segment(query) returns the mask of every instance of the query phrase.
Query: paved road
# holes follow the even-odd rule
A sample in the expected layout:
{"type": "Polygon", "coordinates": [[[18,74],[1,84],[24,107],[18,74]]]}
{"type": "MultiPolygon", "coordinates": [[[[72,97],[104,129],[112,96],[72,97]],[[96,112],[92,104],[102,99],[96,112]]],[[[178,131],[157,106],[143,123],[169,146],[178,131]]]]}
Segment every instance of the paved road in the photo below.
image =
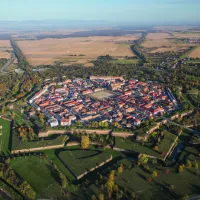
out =
{"type": "Polygon", "coordinates": [[[0,72],[4,72],[4,71],[9,65],[13,63],[16,57],[15,57],[14,53],[11,53],[11,58],[12,59],[8,60],[8,62],[3,65],[0,72]]]}

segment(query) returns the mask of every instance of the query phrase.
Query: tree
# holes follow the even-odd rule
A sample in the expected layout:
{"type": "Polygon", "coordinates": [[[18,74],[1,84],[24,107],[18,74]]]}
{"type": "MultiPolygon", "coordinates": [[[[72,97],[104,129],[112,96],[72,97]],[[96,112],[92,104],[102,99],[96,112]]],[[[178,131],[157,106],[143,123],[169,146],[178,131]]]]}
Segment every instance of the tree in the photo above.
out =
{"type": "Polygon", "coordinates": [[[122,173],[124,168],[122,163],[121,165],[120,163],[120,165],[117,169],[118,174],[119,173],[122,173]]]}
{"type": "Polygon", "coordinates": [[[194,164],[195,169],[198,169],[199,167],[198,163],[196,161],[194,164]]]}
{"type": "Polygon", "coordinates": [[[92,200],[97,200],[96,196],[94,194],[91,199],[92,200]]]}
{"type": "Polygon", "coordinates": [[[44,125],[45,119],[44,121],[44,117],[45,117],[43,113],[39,112],[39,115],[38,116],[42,124],[44,125]]]}
{"type": "Polygon", "coordinates": [[[67,180],[65,176],[60,172],[59,174],[60,176],[61,184],[62,188],[66,188],[67,184],[67,180]]]}
{"type": "Polygon", "coordinates": [[[181,200],[189,200],[191,198],[187,195],[186,195],[182,197],[181,200]]]}
{"type": "Polygon", "coordinates": [[[6,113],[5,112],[5,105],[3,105],[2,108],[2,114],[6,113]]]}
{"type": "Polygon", "coordinates": [[[184,169],[182,165],[180,165],[178,169],[179,173],[183,172],[183,168],[184,169]]]}
{"type": "Polygon", "coordinates": [[[174,190],[174,185],[170,185],[169,189],[172,190],[174,190]]]}
{"type": "Polygon", "coordinates": [[[81,147],[84,148],[88,148],[89,146],[89,136],[88,135],[86,136],[81,136],[81,147]]]}
{"type": "Polygon", "coordinates": [[[108,127],[108,125],[109,125],[107,121],[103,123],[104,125],[104,127],[108,127]]]}
{"type": "Polygon", "coordinates": [[[158,146],[154,146],[153,150],[156,151],[158,151],[158,146]]]}
{"type": "Polygon", "coordinates": [[[113,188],[113,190],[116,194],[118,191],[118,185],[114,185],[113,188]]]}
{"type": "Polygon", "coordinates": [[[113,190],[114,184],[114,178],[115,172],[113,169],[109,175],[108,180],[105,186],[108,197],[111,198],[113,190]]]}
{"type": "Polygon", "coordinates": [[[165,174],[169,174],[170,172],[169,168],[168,170],[167,168],[164,172],[165,174]]]}
{"type": "Polygon", "coordinates": [[[104,195],[102,194],[99,195],[99,200],[104,200],[104,195]]]}
{"type": "Polygon", "coordinates": [[[148,177],[147,180],[148,183],[152,182],[152,178],[150,177],[148,177]]]}
{"type": "Polygon", "coordinates": [[[191,161],[189,160],[186,161],[186,166],[189,168],[193,167],[192,166],[191,161]]]}
{"type": "Polygon", "coordinates": [[[148,157],[144,154],[139,154],[138,157],[138,162],[141,164],[147,164],[148,160],[148,157]]]}
{"type": "Polygon", "coordinates": [[[154,177],[158,177],[156,176],[158,175],[156,171],[154,170],[152,173],[153,178],[154,177]]]}

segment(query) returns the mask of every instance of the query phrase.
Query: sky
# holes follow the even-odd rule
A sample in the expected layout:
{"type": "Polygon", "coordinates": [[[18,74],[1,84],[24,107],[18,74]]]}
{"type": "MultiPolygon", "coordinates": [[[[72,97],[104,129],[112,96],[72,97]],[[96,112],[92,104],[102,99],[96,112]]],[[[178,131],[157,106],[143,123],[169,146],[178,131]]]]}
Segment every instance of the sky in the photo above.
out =
{"type": "Polygon", "coordinates": [[[35,20],[104,20],[116,22],[154,23],[171,23],[196,23],[200,22],[200,0],[0,0],[0,5],[1,9],[0,16],[0,21],[12,21],[35,20]]]}

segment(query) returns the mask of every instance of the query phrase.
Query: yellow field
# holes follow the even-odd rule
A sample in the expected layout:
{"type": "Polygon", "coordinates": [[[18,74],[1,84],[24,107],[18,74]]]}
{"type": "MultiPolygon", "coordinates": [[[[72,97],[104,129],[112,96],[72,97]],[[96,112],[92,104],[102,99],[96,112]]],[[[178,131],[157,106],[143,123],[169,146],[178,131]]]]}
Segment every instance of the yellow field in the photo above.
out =
{"type": "Polygon", "coordinates": [[[151,51],[150,53],[155,53],[159,52],[157,53],[171,52],[178,52],[179,51],[189,49],[186,47],[182,47],[178,46],[180,47],[168,47],[164,48],[160,47],[162,48],[158,48],[156,49],[151,51]]]}
{"type": "Polygon", "coordinates": [[[0,40],[0,58],[5,58],[9,59],[11,56],[11,54],[5,51],[10,50],[12,49],[11,46],[11,45],[9,40],[0,40]]]}
{"type": "Polygon", "coordinates": [[[173,36],[176,38],[200,38],[200,33],[194,32],[179,33],[175,33],[177,32],[173,33],[173,36]]]}
{"type": "Polygon", "coordinates": [[[179,31],[185,31],[193,28],[197,28],[194,26],[156,26],[155,28],[156,30],[167,31],[176,31],[174,30],[179,31]]]}
{"type": "Polygon", "coordinates": [[[166,38],[173,38],[172,36],[167,33],[148,33],[146,39],[146,41],[141,45],[146,48],[161,47],[165,46],[167,47],[171,47],[171,42],[166,38]]]}
{"type": "Polygon", "coordinates": [[[108,54],[111,56],[115,57],[130,56],[134,56],[130,48],[130,44],[128,44],[128,41],[132,41],[137,39],[139,35],[128,35],[126,36],[105,36],[85,37],[58,39],[49,39],[51,38],[40,40],[30,40],[18,41],[18,45],[25,55],[30,63],[34,66],[45,64],[52,64],[56,61],[61,61],[67,64],[71,62],[76,63],[87,63],[95,59],[99,56],[108,54]]]}
{"type": "Polygon", "coordinates": [[[191,35],[195,37],[196,36],[200,35],[199,33],[173,33],[173,35],[172,35],[168,33],[148,33],[146,39],[143,43],[142,46],[146,48],[149,53],[158,53],[168,52],[170,51],[177,52],[188,49],[189,47],[193,46],[197,46],[197,44],[177,43],[175,40],[173,41],[169,39],[183,38],[184,35],[187,38],[191,36],[191,35]],[[151,48],[156,48],[152,50],[151,48]]]}
{"type": "Polygon", "coordinates": [[[11,54],[7,52],[4,52],[0,51],[0,58],[4,58],[9,59],[11,58],[11,54]]]}
{"type": "Polygon", "coordinates": [[[200,47],[197,48],[189,54],[189,57],[196,58],[200,58],[200,47]]]}
{"type": "Polygon", "coordinates": [[[7,48],[11,47],[10,40],[0,40],[0,48],[4,47],[7,48]]]}

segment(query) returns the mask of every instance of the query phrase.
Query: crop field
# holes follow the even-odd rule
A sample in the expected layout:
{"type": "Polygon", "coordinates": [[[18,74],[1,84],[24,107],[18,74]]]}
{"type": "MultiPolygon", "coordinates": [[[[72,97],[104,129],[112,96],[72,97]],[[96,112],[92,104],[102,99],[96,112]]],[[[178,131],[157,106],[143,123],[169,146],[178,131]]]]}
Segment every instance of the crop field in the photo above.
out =
{"type": "Polygon", "coordinates": [[[31,40],[18,41],[17,43],[24,54],[27,58],[31,65],[35,66],[39,65],[52,64],[56,61],[60,61],[64,64],[68,64],[72,63],[75,64],[80,63],[85,64],[89,63],[93,60],[100,56],[109,54],[109,55],[117,58],[118,57],[133,56],[130,46],[129,42],[136,40],[138,37],[138,35],[127,35],[122,36],[106,36],[84,37],[80,37],[60,39],[53,39],[31,40]]]}
{"type": "Polygon", "coordinates": [[[200,38],[200,32],[184,32],[182,33],[178,32],[174,32],[172,33],[174,37],[179,38],[200,38]]]}
{"type": "Polygon", "coordinates": [[[192,29],[190,28],[195,28],[195,26],[156,26],[155,28],[156,30],[169,31],[186,31],[192,29]]]}
{"type": "Polygon", "coordinates": [[[60,29],[60,30],[38,31],[33,31],[29,32],[23,31],[25,32],[21,31],[20,33],[18,32],[12,34],[12,37],[17,38],[21,40],[24,38],[25,39],[37,38],[39,36],[46,36],[48,37],[50,35],[67,35],[71,34],[75,32],[81,31],[85,31],[87,30],[79,29],[71,29],[71,30],[60,29]]]}
{"type": "Polygon", "coordinates": [[[57,181],[56,180],[56,175],[54,170],[49,160],[45,159],[41,159],[37,157],[33,156],[29,156],[27,157],[22,157],[16,158],[11,160],[11,167],[26,181],[30,184],[36,193],[38,198],[52,198],[61,196],[61,189],[57,181]]]}
{"type": "Polygon", "coordinates": [[[187,50],[189,48],[187,47],[182,47],[178,46],[180,47],[161,47],[151,51],[150,53],[157,53],[172,52],[178,52],[183,50],[187,50]]]}
{"type": "Polygon", "coordinates": [[[172,37],[170,34],[166,33],[148,33],[146,39],[146,40],[142,45],[143,47],[148,48],[157,47],[161,47],[166,46],[164,47],[169,47],[171,46],[171,42],[167,39],[169,38],[173,38],[172,37]]]}
{"type": "Polygon", "coordinates": [[[196,48],[187,56],[194,58],[200,58],[200,47],[196,48]]]}
{"type": "Polygon", "coordinates": [[[9,40],[0,40],[0,58],[4,58],[9,59],[11,56],[12,55],[8,52],[6,52],[12,50],[11,45],[9,40]]]}
{"type": "MultiPolygon", "coordinates": [[[[162,33],[148,33],[146,37],[146,39],[142,44],[143,47],[147,49],[144,50],[150,53],[156,53],[175,52],[180,52],[189,49],[189,47],[196,46],[198,45],[196,44],[192,44],[177,42],[176,39],[178,38],[182,38],[181,35],[174,33],[176,34],[162,33]]],[[[195,34],[191,33],[192,34],[195,36],[195,34]]]]}
{"type": "Polygon", "coordinates": [[[96,167],[96,166],[110,158],[111,155],[109,153],[93,150],[81,150],[75,149],[73,150],[67,150],[61,151],[58,155],[59,158],[63,163],[71,172],[75,177],[77,177],[82,174],[89,171],[91,168],[96,167]]]}
{"type": "Polygon", "coordinates": [[[110,97],[111,95],[112,97],[112,93],[111,93],[107,91],[98,91],[100,92],[96,92],[89,95],[90,97],[98,100],[102,100],[110,97]]]}

